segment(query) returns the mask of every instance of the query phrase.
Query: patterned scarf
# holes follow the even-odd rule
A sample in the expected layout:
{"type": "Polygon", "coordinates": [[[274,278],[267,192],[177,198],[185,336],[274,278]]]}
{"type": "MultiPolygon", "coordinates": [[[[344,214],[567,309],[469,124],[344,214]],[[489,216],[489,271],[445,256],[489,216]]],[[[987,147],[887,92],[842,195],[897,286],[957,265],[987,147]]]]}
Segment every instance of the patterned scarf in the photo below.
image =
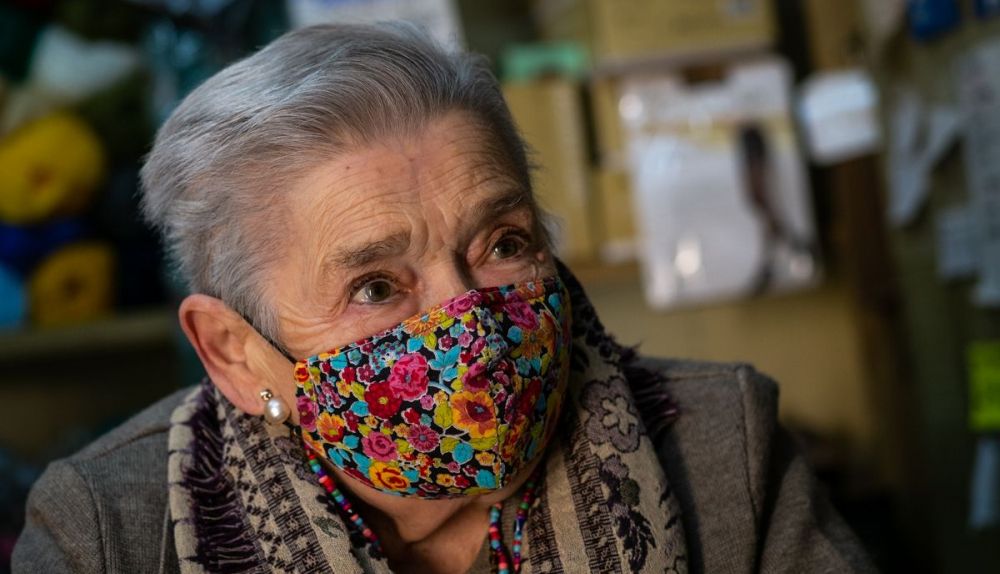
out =
{"type": "MultiPolygon", "coordinates": [[[[543,479],[525,529],[523,573],[548,572],[686,572],[686,549],[679,507],[664,474],[652,441],[678,413],[656,374],[637,367],[633,350],[619,346],[605,331],[577,280],[564,268],[559,269],[570,292],[573,311],[573,359],[569,398],[557,433],[547,450],[543,479]]],[[[173,412],[169,437],[169,502],[181,572],[389,573],[385,557],[374,555],[359,534],[348,528],[307,466],[297,432],[288,425],[272,426],[233,407],[210,382],[204,382],[173,412]]],[[[504,531],[509,533],[514,516],[512,503],[505,505],[504,531]]]]}

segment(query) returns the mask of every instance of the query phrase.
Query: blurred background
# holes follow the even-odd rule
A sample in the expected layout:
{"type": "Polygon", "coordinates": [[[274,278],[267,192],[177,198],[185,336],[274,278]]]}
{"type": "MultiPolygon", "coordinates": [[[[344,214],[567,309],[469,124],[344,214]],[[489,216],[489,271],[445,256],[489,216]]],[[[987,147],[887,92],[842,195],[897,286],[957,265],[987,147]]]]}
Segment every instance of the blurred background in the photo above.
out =
{"type": "Polygon", "coordinates": [[[4,570],[23,521],[25,493],[50,459],[67,455],[173,389],[199,381],[201,368],[176,326],[174,308],[183,291],[164,262],[159,242],[137,215],[137,171],[157,127],[185,94],[211,74],[291,28],[320,22],[407,19],[421,24],[443,43],[488,55],[538,165],[537,191],[544,207],[557,216],[557,250],[582,278],[611,332],[650,355],[751,362],[780,381],[780,418],[793,430],[838,507],[885,572],[1000,572],[1000,110],[1000,0],[39,0],[0,0],[0,439],[0,571],[4,570]]]}

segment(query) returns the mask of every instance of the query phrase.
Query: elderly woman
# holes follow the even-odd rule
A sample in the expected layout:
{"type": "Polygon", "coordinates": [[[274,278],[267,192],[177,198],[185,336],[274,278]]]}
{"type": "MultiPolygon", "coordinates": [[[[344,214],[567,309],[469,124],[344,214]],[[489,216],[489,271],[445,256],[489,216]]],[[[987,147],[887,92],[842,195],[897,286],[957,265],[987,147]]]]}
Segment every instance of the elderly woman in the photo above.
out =
{"type": "Polygon", "coordinates": [[[295,31],[214,76],[191,94],[162,127],[143,171],[145,214],[162,232],[193,292],[180,304],[179,321],[209,376],[201,385],[166,398],[77,455],[52,464],[31,493],[25,530],[15,550],[14,569],[23,572],[712,572],[844,572],[870,569],[856,542],[821,494],[775,420],[776,386],[747,366],[640,360],[605,332],[578,281],[552,255],[532,187],[526,152],[496,82],[480,59],[445,52],[408,27],[322,26],[295,31]]]}

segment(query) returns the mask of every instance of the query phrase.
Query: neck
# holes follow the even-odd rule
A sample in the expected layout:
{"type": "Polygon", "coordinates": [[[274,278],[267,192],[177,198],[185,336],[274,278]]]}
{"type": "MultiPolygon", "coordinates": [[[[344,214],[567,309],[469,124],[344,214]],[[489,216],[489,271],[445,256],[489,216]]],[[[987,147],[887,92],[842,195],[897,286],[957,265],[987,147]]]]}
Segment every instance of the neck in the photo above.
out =
{"type": "Polygon", "coordinates": [[[402,504],[390,504],[378,506],[372,504],[369,498],[352,490],[350,495],[360,501],[360,511],[385,546],[410,546],[428,543],[441,533],[456,524],[478,515],[486,516],[490,505],[484,502],[481,497],[474,497],[438,500],[418,500],[408,501],[402,504]]]}

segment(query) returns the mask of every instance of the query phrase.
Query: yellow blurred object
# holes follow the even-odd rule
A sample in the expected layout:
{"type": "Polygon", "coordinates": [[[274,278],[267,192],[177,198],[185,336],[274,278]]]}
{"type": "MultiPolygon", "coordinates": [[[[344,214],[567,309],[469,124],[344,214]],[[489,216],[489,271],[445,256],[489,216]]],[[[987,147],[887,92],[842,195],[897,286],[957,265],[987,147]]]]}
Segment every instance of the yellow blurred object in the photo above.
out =
{"type": "Polygon", "coordinates": [[[30,315],[33,323],[41,327],[57,326],[90,320],[106,314],[111,310],[113,299],[114,254],[110,246],[96,242],[84,242],[67,246],[55,252],[40,264],[29,281],[28,293],[31,310],[30,315]]]}
{"type": "Polygon", "coordinates": [[[523,83],[504,84],[503,92],[515,120],[532,151],[538,154],[532,158],[541,167],[534,175],[535,192],[542,207],[559,218],[560,224],[553,235],[557,254],[570,261],[588,261],[594,258],[596,233],[590,217],[589,188],[584,115],[579,86],[574,82],[559,77],[523,83]]]}
{"type": "Polygon", "coordinates": [[[599,251],[601,260],[606,263],[615,264],[634,260],[637,255],[637,241],[632,191],[628,173],[623,170],[602,168],[595,169],[592,179],[595,183],[597,214],[595,214],[600,223],[600,246],[599,251]]]}
{"type": "Polygon", "coordinates": [[[716,55],[766,48],[773,42],[775,31],[770,2],[763,0],[536,0],[534,12],[543,36],[549,40],[574,40],[588,46],[597,65],[629,63],[638,60],[673,59],[695,59],[710,55],[716,55]]]}
{"type": "Polygon", "coordinates": [[[600,225],[600,231],[598,252],[602,263],[615,264],[636,260],[637,254],[637,235],[631,183],[627,170],[626,155],[626,136],[619,112],[619,76],[601,75],[592,78],[589,84],[591,114],[593,121],[598,164],[593,170],[591,179],[594,183],[594,218],[600,225]]]}
{"type": "Polygon", "coordinates": [[[99,139],[86,123],[67,113],[56,113],[30,123],[15,131],[0,143],[0,221],[20,225],[44,222],[58,215],[69,215],[78,213],[86,207],[104,176],[104,153],[99,139]]]}
{"type": "Polygon", "coordinates": [[[1000,429],[1000,340],[990,340],[972,341],[967,346],[966,355],[969,384],[969,421],[971,430],[975,432],[994,432],[1000,429]]]}

